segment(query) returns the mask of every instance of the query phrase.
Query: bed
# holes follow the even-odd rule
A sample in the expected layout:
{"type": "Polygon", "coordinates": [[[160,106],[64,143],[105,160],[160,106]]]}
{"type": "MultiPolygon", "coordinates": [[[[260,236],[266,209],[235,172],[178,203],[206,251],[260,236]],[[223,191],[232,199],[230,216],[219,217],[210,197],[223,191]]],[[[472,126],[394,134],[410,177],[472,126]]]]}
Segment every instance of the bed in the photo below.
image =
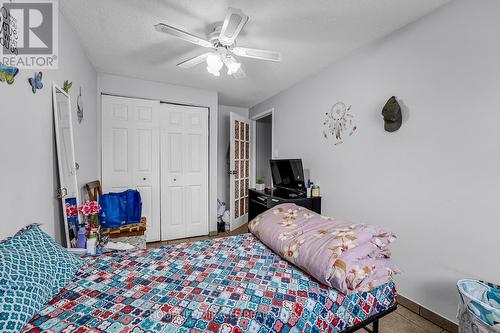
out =
{"type": "Polygon", "coordinates": [[[273,252],[250,233],[237,236],[171,245],[156,249],[108,254],[88,259],[86,264],[62,290],[23,328],[24,332],[181,332],[353,332],[373,322],[373,331],[378,332],[378,319],[396,309],[396,292],[394,283],[390,282],[366,292],[345,296],[336,290],[325,286],[273,252]]]}

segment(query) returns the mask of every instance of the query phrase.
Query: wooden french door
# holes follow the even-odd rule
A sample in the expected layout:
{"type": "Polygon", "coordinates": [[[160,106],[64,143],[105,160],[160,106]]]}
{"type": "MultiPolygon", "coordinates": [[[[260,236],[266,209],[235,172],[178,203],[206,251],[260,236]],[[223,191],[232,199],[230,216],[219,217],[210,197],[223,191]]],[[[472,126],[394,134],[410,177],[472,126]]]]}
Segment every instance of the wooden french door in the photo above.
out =
{"type": "Polygon", "coordinates": [[[248,118],[245,118],[231,111],[230,116],[230,205],[230,214],[231,218],[230,225],[230,229],[233,230],[241,226],[248,221],[248,213],[249,201],[248,192],[250,176],[250,122],[248,118]]]}

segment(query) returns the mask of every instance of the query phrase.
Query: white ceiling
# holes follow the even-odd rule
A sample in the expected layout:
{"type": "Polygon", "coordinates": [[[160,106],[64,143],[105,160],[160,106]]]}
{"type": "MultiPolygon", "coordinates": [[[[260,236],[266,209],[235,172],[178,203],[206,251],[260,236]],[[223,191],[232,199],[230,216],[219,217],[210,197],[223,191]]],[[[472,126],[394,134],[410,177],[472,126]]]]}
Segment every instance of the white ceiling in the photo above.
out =
{"type": "Polygon", "coordinates": [[[320,70],[353,50],[384,36],[438,8],[450,0],[238,0],[233,1],[221,0],[61,0],[60,4],[62,12],[76,30],[92,63],[99,72],[114,74],[219,91],[219,104],[250,107],[272,96],[320,70]],[[155,31],[153,25],[161,22],[169,24],[201,37],[207,37],[213,23],[224,19],[226,11],[229,6],[243,10],[250,18],[237,40],[238,45],[248,47],[279,50],[283,56],[283,62],[278,64],[239,57],[248,76],[243,79],[234,79],[221,72],[221,77],[215,77],[208,73],[203,64],[193,69],[183,69],[175,67],[178,62],[205,52],[203,48],[155,31]]]}

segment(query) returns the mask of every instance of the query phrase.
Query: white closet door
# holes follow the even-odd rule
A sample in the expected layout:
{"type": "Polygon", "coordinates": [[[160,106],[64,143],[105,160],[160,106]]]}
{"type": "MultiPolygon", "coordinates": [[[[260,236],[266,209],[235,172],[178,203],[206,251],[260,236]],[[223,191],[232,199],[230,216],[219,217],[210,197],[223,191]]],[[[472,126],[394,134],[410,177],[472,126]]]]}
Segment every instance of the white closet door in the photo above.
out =
{"type": "Polygon", "coordinates": [[[154,101],[102,95],[102,184],[104,192],[114,192],[129,189],[137,189],[141,194],[143,206],[141,214],[147,218],[146,238],[148,242],[160,240],[160,201],[159,134],[158,117],[160,102],[154,101]]]}
{"type": "Polygon", "coordinates": [[[208,235],[209,230],[208,207],[208,108],[165,104],[161,104],[160,109],[161,182],[161,222],[162,240],[208,235]]]}

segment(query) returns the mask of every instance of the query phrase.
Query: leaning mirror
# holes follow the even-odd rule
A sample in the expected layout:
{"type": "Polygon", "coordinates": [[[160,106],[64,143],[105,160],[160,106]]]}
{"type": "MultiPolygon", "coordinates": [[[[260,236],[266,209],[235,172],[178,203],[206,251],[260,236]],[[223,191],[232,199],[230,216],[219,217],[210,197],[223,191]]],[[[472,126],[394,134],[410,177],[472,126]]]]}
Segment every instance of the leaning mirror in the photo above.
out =
{"type": "Polygon", "coordinates": [[[72,248],[77,247],[77,233],[79,229],[80,221],[77,207],[80,202],[77,181],[77,177],[78,165],[75,160],[74,144],[71,111],[71,104],[69,95],[54,83],[53,86],[53,105],[55,134],[57,154],[59,179],[59,187],[57,195],[61,200],[64,220],[66,244],[67,248],[72,248]]]}

